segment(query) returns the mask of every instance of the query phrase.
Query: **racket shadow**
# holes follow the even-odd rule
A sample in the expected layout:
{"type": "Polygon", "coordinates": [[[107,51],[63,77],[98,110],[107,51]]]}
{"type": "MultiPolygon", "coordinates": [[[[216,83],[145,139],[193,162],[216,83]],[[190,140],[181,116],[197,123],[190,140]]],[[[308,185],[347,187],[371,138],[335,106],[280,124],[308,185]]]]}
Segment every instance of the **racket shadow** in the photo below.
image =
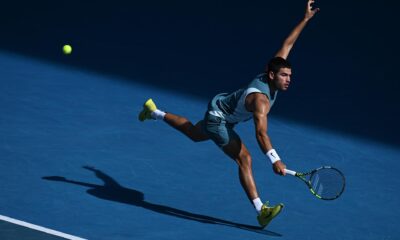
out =
{"type": "Polygon", "coordinates": [[[256,226],[242,224],[226,220],[204,215],[193,213],[179,209],[149,202],[144,199],[144,194],[138,190],[126,188],[122,186],[112,178],[100,170],[90,167],[85,166],[84,168],[94,172],[97,177],[103,181],[104,185],[100,185],[71,180],[65,178],[60,176],[50,176],[42,177],[42,179],[53,181],[63,182],[82,186],[91,188],[86,193],[101,199],[112,201],[144,208],[151,211],[170,216],[208,224],[213,224],[236,228],[270,236],[281,237],[281,234],[266,230],[256,226]]]}

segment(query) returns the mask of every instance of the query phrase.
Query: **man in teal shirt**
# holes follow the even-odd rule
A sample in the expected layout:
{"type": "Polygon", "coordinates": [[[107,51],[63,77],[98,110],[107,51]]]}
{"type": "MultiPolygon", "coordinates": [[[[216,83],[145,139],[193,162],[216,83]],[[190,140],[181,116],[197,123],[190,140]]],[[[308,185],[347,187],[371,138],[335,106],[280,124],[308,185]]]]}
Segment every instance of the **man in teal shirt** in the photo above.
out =
{"type": "Polygon", "coordinates": [[[239,176],[241,184],[249,199],[253,204],[258,214],[257,219],[261,227],[266,227],[272,219],[278,215],[283,207],[283,204],[278,204],[274,206],[268,206],[268,204],[263,204],[259,197],[252,172],[252,159],[250,154],[246,147],[238,135],[234,130],[234,126],[240,122],[246,121],[252,118],[255,124],[256,138],[262,151],[272,163],[274,172],[280,175],[285,175],[285,171],[286,167],[273,147],[270,139],[267,133],[267,116],[276,99],[278,91],[287,91],[291,80],[291,64],[286,60],[294,44],[301,32],[308,22],[320,9],[311,7],[315,0],[308,0],[304,18],[300,21],[284,41],[281,48],[270,61],[265,72],[259,75],[245,87],[229,94],[225,93],[219,94],[210,101],[204,119],[193,125],[190,121],[183,117],[168,112],[164,112],[158,109],[152,99],[148,99],[139,115],[139,120],[142,121],[149,119],[163,120],[171,126],[180,131],[191,139],[196,142],[203,141],[211,139],[221,148],[223,152],[235,161],[239,167],[239,176]]]}

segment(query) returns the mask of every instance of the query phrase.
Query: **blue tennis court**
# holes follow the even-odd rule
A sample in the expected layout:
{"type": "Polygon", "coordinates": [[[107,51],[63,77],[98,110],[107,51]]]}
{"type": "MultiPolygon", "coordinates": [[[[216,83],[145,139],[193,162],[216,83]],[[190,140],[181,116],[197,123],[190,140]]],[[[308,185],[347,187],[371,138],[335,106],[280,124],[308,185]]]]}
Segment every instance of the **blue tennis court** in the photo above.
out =
{"type": "MultiPolygon", "coordinates": [[[[306,126],[274,116],[270,117],[270,133],[287,164],[293,169],[306,170],[323,165],[334,165],[343,171],[347,178],[346,190],[342,197],[334,201],[320,201],[313,197],[302,183],[290,177],[280,177],[273,174],[270,165],[262,155],[253,136],[253,123],[240,124],[237,129],[253,154],[255,175],[261,196],[275,203],[282,202],[286,205],[281,215],[265,230],[258,230],[254,210],[240,187],[235,163],[230,160],[211,142],[193,143],[162,122],[139,122],[136,116],[145,97],[153,96],[162,107],[194,119],[201,119],[207,102],[163,90],[126,82],[113,78],[15,55],[3,52],[0,57],[1,67],[1,153],[2,157],[1,180],[2,185],[0,210],[3,215],[87,239],[215,239],[227,237],[231,239],[278,237],[284,239],[304,238],[319,239],[357,239],[360,235],[364,239],[396,239],[399,233],[396,225],[399,197],[397,187],[400,183],[395,174],[400,152],[397,148],[344,134],[306,126]]],[[[0,236],[6,236],[7,230],[1,229],[0,236]]]]}
{"type": "Polygon", "coordinates": [[[137,117],[145,100],[152,97],[160,109],[184,116],[195,122],[203,118],[209,99],[217,93],[237,89],[263,71],[264,64],[302,13],[304,4],[289,0],[285,4],[258,2],[251,4],[234,1],[191,3],[181,1],[165,2],[99,2],[97,6],[87,3],[60,1],[60,8],[51,3],[27,3],[23,9],[16,3],[8,2],[0,22],[3,33],[0,44],[0,240],[88,239],[105,240],[149,239],[345,239],[399,239],[400,233],[397,222],[400,212],[399,178],[395,175],[400,165],[399,133],[398,82],[391,74],[395,62],[387,49],[385,31],[373,24],[389,26],[386,20],[397,9],[393,5],[381,18],[370,19],[369,14],[376,6],[364,4],[358,8],[352,3],[345,9],[332,3],[319,3],[321,13],[302,35],[291,58],[295,66],[293,86],[287,93],[280,94],[268,118],[268,132],[279,154],[290,169],[304,171],[327,165],[335,166],[346,175],[346,189],[341,197],[333,201],[323,201],[314,197],[303,183],[291,176],[282,177],[274,174],[269,161],[258,148],[252,121],[240,124],[235,128],[252,154],[254,175],[261,198],[273,204],[283,202],[285,206],[281,214],[264,230],[259,229],[255,211],[240,185],[236,163],[231,160],[211,141],[195,143],[161,121],[140,122],[137,117]],[[72,55],[63,55],[61,48],[66,42],[73,45],[72,55]],[[284,20],[272,22],[282,16],[282,10],[287,12],[284,20]],[[377,81],[383,84],[375,89],[377,81]]]}

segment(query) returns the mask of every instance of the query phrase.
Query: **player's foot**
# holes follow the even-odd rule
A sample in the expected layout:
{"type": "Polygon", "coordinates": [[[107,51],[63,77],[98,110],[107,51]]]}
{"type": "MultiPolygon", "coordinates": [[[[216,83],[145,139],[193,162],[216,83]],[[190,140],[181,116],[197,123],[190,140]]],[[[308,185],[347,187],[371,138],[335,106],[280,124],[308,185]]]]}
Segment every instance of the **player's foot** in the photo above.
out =
{"type": "Polygon", "coordinates": [[[279,204],[275,206],[269,207],[268,202],[264,204],[263,205],[260,213],[257,217],[257,219],[261,227],[264,228],[269,224],[271,220],[277,216],[281,211],[284,206],[282,203],[279,204]]]}
{"type": "Polygon", "coordinates": [[[157,109],[156,105],[155,104],[151,98],[150,97],[143,105],[143,109],[139,114],[139,120],[142,121],[149,119],[153,119],[151,115],[151,113],[157,109]]]}

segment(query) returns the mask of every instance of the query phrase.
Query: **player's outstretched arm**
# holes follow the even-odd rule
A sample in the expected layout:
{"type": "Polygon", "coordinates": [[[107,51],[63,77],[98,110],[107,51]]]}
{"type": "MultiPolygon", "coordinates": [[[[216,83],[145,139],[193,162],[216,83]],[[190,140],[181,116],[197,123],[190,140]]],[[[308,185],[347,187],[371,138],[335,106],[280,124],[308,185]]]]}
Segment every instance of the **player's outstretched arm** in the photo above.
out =
{"type": "Polygon", "coordinates": [[[286,39],[285,39],[281,48],[276,54],[275,57],[281,57],[285,59],[287,58],[293,46],[303,29],[306,26],[307,22],[321,9],[317,8],[313,9],[312,4],[316,1],[312,0],[308,0],[308,1],[304,18],[299,22],[286,39]]]}

